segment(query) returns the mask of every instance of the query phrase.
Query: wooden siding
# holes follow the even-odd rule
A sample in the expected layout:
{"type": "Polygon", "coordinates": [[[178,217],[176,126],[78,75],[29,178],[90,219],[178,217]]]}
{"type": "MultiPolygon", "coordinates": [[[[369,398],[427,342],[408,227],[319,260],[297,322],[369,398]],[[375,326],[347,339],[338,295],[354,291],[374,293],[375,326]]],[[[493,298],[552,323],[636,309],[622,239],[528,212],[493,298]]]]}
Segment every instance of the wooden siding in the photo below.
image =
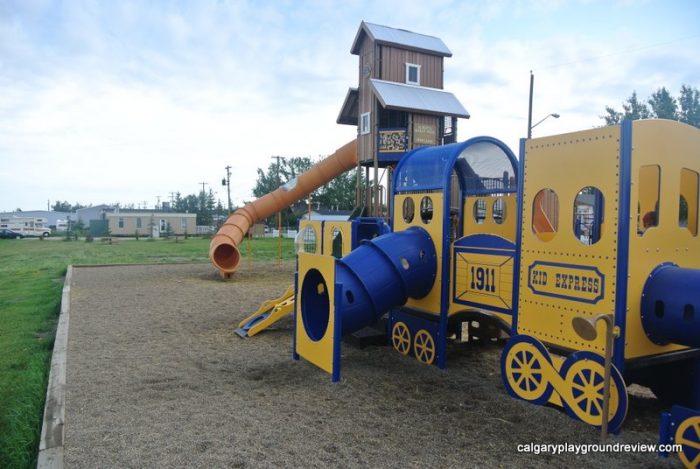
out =
{"type": "Polygon", "coordinates": [[[376,77],[384,80],[402,83],[406,83],[406,73],[405,64],[408,63],[420,65],[420,86],[443,89],[443,58],[441,57],[413,51],[400,49],[396,47],[386,46],[380,46],[381,66],[380,75],[376,77]]]}
{"type": "Polygon", "coordinates": [[[362,43],[359,56],[359,119],[363,113],[372,112],[370,116],[370,134],[361,135],[359,132],[360,129],[358,121],[358,156],[360,161],[362,161],[373,158],[373,140],[376,118],[372,109],[374,98],[369,80],[371,78],[376,78],[377,62],[375,56],[375,46],[373,41],[365,39],[362,43]],[[363,73],[366,69],[370,73],[363,73]]]}
{"type": "MultiPolygon", "coordinates": [[[[428,54],[385,45],[377,45],[366,36],[360,47],[358,76],[359,80],[358,113],[358,156],[360,161],[372,160],[374,158],[378,117],[378,103],[372,92],[369,79],[374,78],[401,83],[405,83],[406,73],[405,63],[421,65],[420,76],[420,86],[443,89],[443,57],[428,54]],[[370,111],[370,134],[360,135],[360,121],[361,115],[370,111]]],[[[413,141],[413,129],[414,125],[425,126],[435,126],[436,137],[433,144],[439,144],[438,136],[440,129],[437,116],[415,115],[409,125],[410,140],[413,141]]]]}

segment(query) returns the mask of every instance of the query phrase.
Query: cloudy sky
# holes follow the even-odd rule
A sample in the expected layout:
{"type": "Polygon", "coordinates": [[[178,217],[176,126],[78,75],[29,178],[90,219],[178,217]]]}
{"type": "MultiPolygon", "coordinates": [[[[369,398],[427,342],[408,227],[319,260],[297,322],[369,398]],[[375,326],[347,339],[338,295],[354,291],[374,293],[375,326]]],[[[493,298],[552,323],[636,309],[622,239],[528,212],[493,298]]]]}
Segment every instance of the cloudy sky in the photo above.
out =
{"type": "Polygon", "coordinates": [[[57,200],[94,204],[117,202],[152,207],[173,192],[196,193],[204,181],[225,201],[225,188],[219,185],[227,164],[232,166],[232,196],[235,204],[250,199],[257,168],[269,166],[271,155],[317,157],[330,153],[356,136],[356,128],[334,123],[348,87],[358,85],[357,57],[348,52],[362,20],[440,37],[454,53],[445,63],[445,88],[457,96],[473,117],[458,124],[460,141],[479,134],[500,138],[514,149],[526,131],[529,70],[535,73],[534,120],[556,111],[562,118],[548,120],[535,129],[535,136],[578,130],[600,125],[605,105],[619,105],[635,89],[642,98],[664,85],[677,95],[682,83],[700,88],[700,3],[696,0],[547,0],[257,1],[86,1],[0,0],[0,211],[41,209],[57,200]]]}

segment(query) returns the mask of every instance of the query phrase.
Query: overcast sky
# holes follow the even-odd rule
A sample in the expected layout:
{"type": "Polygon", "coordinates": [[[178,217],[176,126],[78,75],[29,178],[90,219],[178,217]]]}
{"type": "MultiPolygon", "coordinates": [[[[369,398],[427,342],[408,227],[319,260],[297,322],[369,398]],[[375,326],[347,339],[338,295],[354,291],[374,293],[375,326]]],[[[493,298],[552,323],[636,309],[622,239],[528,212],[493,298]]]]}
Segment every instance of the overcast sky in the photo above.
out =
{"type": "Polygon", "coordinates": [[[682,83],[700,88],[700,1],[649,0],[395,1],[82,1],[0,0],[0,211],[46,209],[47,201],[64,200],[86,204],[115,203],[153,206],[172,192],[197,193],[205,181],[223,202],[227,195],[221,181],[227,164],[232,166],[231,188],[234,205],[250,199],[257,167],[267,168],[271,155],[318,157],[332,152],[356,136],[356,127],[335,124],[348,87],[358,85],[358,58],[349,52],[361,20],[440,37],[454,54],[445,61],[445,88],[456,95],[473,117],[459,122],[459,140],[486,134],[503,140],[517,152],[519,138],[526,134],[529,70],[535,73],[534,121],[556,111],[562,118],[549,119],[535,129],[535,137],[599,126],[606,104],[618,107],[635,89],[643,99],[663,85],[677,96],[682,83]]]}

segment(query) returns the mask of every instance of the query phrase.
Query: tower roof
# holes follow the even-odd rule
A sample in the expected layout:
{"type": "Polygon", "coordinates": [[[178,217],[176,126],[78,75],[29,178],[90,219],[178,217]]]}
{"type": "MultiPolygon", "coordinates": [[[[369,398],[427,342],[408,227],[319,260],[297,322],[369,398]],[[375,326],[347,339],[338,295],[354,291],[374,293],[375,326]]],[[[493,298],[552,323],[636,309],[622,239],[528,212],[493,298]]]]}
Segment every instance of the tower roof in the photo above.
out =
{"type": "Polygon", "coordinates": [[[369,37],[376,42],[381,44],[394,45],[407,49],[423,52],[444,57],[451,57],[452,53],[447,47],[442,40],[436,37],[424,35],[401,29],[397,29],[385,26],[368,23],[363,21],[360,26],[357,33],[350,52],[355,55],[359,55],[361,44],[365,37],[369,37]]]}

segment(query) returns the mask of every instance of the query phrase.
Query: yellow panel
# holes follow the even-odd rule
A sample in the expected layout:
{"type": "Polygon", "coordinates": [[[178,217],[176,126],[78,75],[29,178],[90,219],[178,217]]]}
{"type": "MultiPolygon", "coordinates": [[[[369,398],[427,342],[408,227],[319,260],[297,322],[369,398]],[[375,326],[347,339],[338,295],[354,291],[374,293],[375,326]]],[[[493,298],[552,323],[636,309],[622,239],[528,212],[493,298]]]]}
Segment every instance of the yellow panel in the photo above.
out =
{"type": "Polygon", "coordinates": [[[517,217],[517,198],[515,194],[509,194],[494,196],[472,196],[465,199],[463,210],[463,236],[474,234],[491,234],[500,236],[512,242],[515,242],[515,236],[517,217]],[[500,198],[505,203],[505,216],[502,223],[495,223],[493,209],[495,201],[500,198]],[[485,204],[485,209],[483,221],[478,223],[475,216],[475,209],[474,207],[478,200],[483,200],[485,204]]]}
{"type": "Polygon", "coordinates": [[[443,228],[442,224],[443,220],[443,197],[441,192],[432,192],[430,193],[421,193],[401,194],[395,195],[394,206],[394,222],[393,227],[394,231],[402,231],[412,226],[418,226],[424,228],[430,235],[436,250],[437,260],[437,266],[436,279],[432,289],[427,296],[419,300],[409,299],[406,305],[410,307],[439,315],[440,313],[441,285],[442,245],[441,241],[443,228]],[[433,203],[433,216],[429,223],[423,223],[420,214],[420,208],[421,200],[426,196],[431,198],[433,203]],[[407,222],[403,217],[402,212],[403,203],[406,198],[412,198],[415,206],[413,219],[407,222]]]}
{"type": "MultiPolygon", "coordinates": [[[[632,187],[630,200],[631,212],[631,227],[629,235],[630,262],[627,299],[628,309],[625,332],[625,358],[635,358],[678,350],[681,346],[658,346],[649,341],[642,327],[640,312],[641,296],[646,279],[653,268],[664,262],[672,262],[687,268],[700,268],[700,240],[685,227],[679,226],[679,206],[681,174],[683,168],[698,172],[700,168],[700,130],[674,121],[651,120],[634,122],[632,133],[632,187]],[[640,236],[636,229],[637,206],[643,202],[650,191],[640,180],[640,166],[660,165],[659,225],[649,228],[640,236]]],[[[690,190],[684,187],[683,194],[690,190]]]]}
{"type": "Polygon", "coordinates": [[[299,229],[298,233],[302,238],[302,249],[304,245],[303,241],[304,231],[308,227],[313,228],[315,239],[314,252],[309,252],[312,254],[320,254],[321,252],[322,234],[323,236],[322,227],[322,222],[313,220],[303,220],[299,222],[299,229]]]}
{"type": "Polygon", "coordinates": [[[615,305],[617,209],[619,142],[620,126],[602,128],[526,141],[521,261],[517,327],[518,332],[533,336],[546,343],[569,349],[592,350],[602,353],[604,349],[604,336],[589,342],[579,338],[570,323],[575,316],[589,317],[601,313],[613,313],[615,305]],[[574,234],[574,202],[580,190],[589,186],[597,187],[604,195],[604,216],[601,239],[593,245],[584,245],[574,234]],[[533,204],[536,194],[545,187],[553,190],[558,196],[559,212],[556,217],[558,230],[546,239],[538,239],[533,230],[533,204]],[[598,281],[598,293],[594,291],[598,281]]]}
{"type": "MultiPolygon", "coordinates": [[[[454,285],[458,286],[455,295],[459,300],[477,303],[494,307],[510,309],[512,301],[513,257],[511,252],[504,256],[458,252],[455,259],[456,265],[456,276],[454,285]]],[[[463,304],[462,309],[466,309],[463,304]]]]}
{"type": "Polygon", "coordinates": [[[335,257],[300,253],[298,257],[298,292],[303,291],[303,283],[307,272],[312,269],[317,269],[323,277],[328,292],[329,304],[329,321],[325,334],[318,342],[310,338],[306,331],[301,313],[303,297],[297,293],[295,334],[296,342],[296,352],[303,358],[329,373],[333,372],[333,354],[335,321],[334,297],[335,291],[335,257]]]}
{"type": "Polygon", "coordinates": [[[346,221],[325,221],[323,229],[323,236],[324,240],[323,247],[323,254],[328,255],[333,255],[333,234],[337,229],[342,237],[342,250],[341,257],[343,257],[350,253],[352,242],[351,236],[352,236],[351,228],[352,222],[346,221]]]}
{"type": "MultiPolygon", "coordinates": [[[[517,198],[515,194],[505,194],[496,196],[473,196],[465,199],[463,209],[463,235],[486,234],[498,235],[514,243],[517,220],[517,198]],[[494,215],[494,204],[497,199],[502,199],[505,208],[504,212],[503,223],[496,223],[494,215]],[[484,201],[484,207],[483,220],[479,224],[475,212],[475,205],[479,199],[484,201]]],[[[512,264],[512,260],[505,265],[500,265],[508,257],[496,256],[498,259],[492,258],[483,262],[488,265],[494,264],[498,266],[500,299],[493,297],[486,301],[478,301],[478,293],[457,292],[458,298],[460,294],[465,301],[471,301],[494,306],[512,308],[512,286],[515,278],[512,264]]],[[[453,285],[464,285],[464,277],[470,270],[469,259],[462,253],[451,261],[457,263],[456,269],[451,269],[451,276],[456,274],[457,278],[453,279],[453,285]]],[[[475,307],[454,302],[454,295],[450,292],[449,315],[453,315],[475,307]]],[[[485,307],[478,309],[496,317],[510,325],[512,321],[512,315],[490,311],[485,307]]],[[[481,295],[482,299],[489,295],[481,295]]],[[[451,247],[451,253],[455,249],[451,247]]]]}

